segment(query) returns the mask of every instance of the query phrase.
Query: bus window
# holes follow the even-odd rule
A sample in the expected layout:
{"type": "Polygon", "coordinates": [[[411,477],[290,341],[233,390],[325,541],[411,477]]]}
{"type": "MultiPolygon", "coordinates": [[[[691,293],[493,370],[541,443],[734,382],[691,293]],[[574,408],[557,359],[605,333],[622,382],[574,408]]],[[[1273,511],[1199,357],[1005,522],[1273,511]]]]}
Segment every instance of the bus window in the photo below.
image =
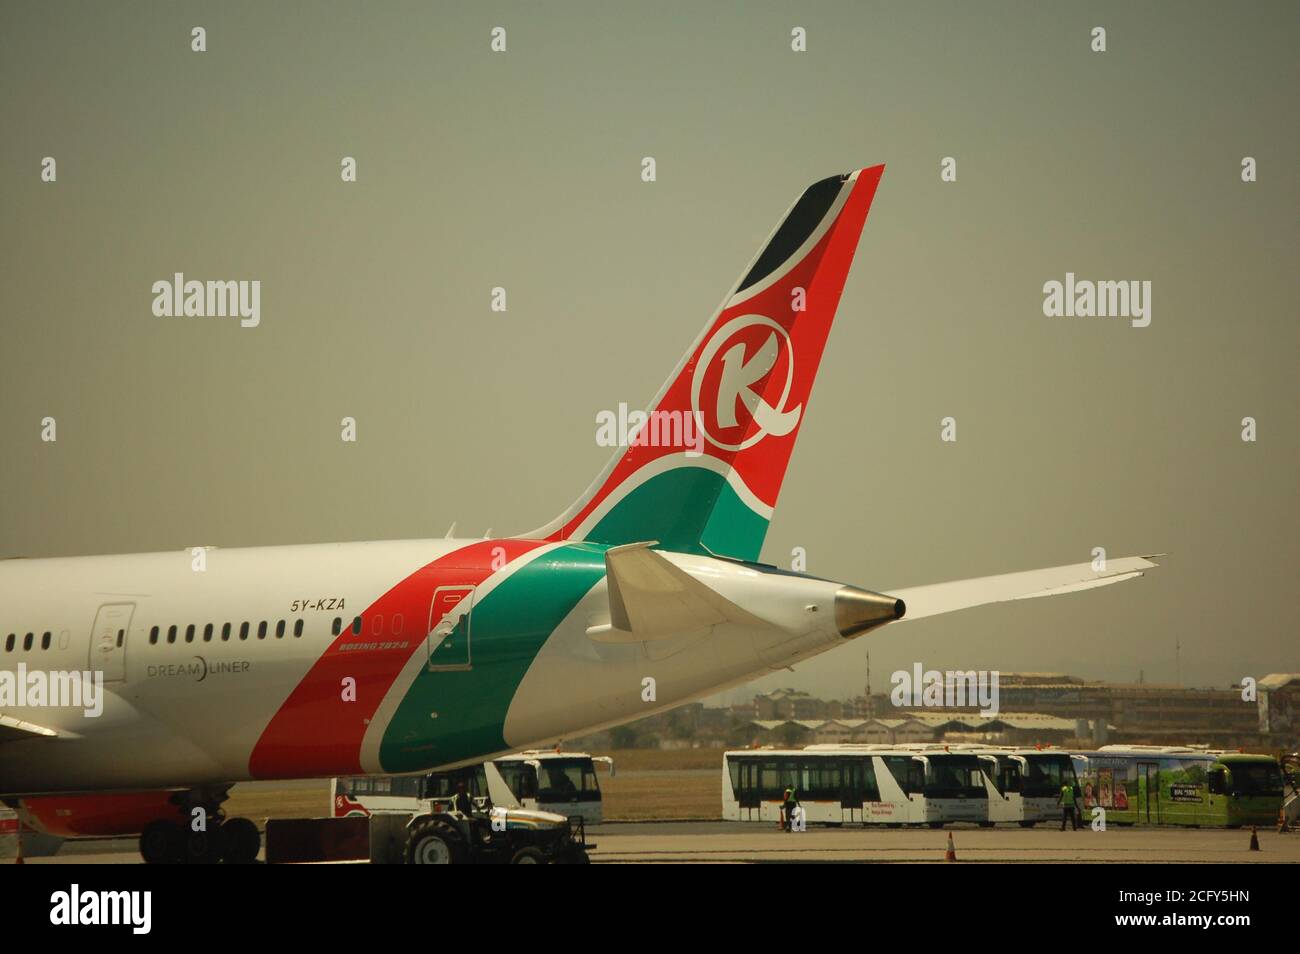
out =
{"type": "Polygon", "coordinates": [[[503,761],[496,764],[503,780],[517,799],[536,798],[535,776],[531,767],[523,763],[503,761]]]}
{"type": "Polygon", "coordinates": [[[1225,770],[1222,768],[1215,768],[1208,773],[1207,780],[1208,793],[1213,794],[1217,794],[1221,795],[1226,793],[1225,776],[1225,770]]]}
{"type": "Polygon", "coordinates": [[[542,761],[538,789],[538,798],[542,801],[566,801],[592,797],[599,798],[599,788],[593,767],[590,762],[580,759],[548,759],[542,761]]]}
{"type": "Polygon", "coordinates": [[[831,801],[840,799],[842,782],[842,767],[837,760],[823,759],[816,762],[805,764],[804,769],[806,784],[799,794],[811,800],[831,801]]]}
{"type": "Polygon", "coordinates": [[[1259,796],[1281,796],[1283,792],[1281,774],[1278,765],[1264,762],[1233,762],[1228,769],[1232,795],[1248,797],[1259,796]]]}
{"type": "Polygon", "coordinates": [[[1000,766],[1000,779],[999,790],[1004,793],[1014,793],[1021,791],[1021,777],[1019,765],[1009,761],[1000,766]]]}
{"type": "Polygon", "coordinates": [[[874,761],[870,756],[859,761],[862,771],[863,801],[873,802],[881,800],[876,777],[874,761]]]}
{"type": "Polygon", "coordinates": [[[741,759],[732,757],[727,760],[732,791],[738,796],[742,789],[741,759]]]}

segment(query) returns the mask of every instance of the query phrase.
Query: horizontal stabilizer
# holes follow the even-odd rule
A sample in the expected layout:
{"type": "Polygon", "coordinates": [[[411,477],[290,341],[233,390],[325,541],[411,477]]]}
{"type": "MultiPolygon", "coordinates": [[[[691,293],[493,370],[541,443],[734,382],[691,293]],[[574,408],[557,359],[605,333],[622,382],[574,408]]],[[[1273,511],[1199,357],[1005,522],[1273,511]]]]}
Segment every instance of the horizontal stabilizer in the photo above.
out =
{"type": "Polygon", "coordinates": [[[610,624],[590,627],[587,635],[599,642],[635,642],[665,639],[702,630],[727,621],[749,626],[762,626],[763,622],[692,576],[650,548],[654,541],[630,544],[609,549],[605,554],[610,610],[610,624]]]}
{"type": "Polygon", "coordinates": [[[907,588],[888,590],[890,594],[905,601],[907,609],[903,622],[986,604],[1070,593],[1121,582],[1142,576],[1144,570],[1158,566],[1150,557],[1129,557],[1106,562],[1104,571],[1094,570],[1092,562],[907,588]]]}
{"type": "Polygon", "coordinates": [[[59,733],[54,730],[28,722],[22,721],[10,716],[0,714],[0,744],[27,739],[45,738],[54,739],[59,737],[59,733]]]}

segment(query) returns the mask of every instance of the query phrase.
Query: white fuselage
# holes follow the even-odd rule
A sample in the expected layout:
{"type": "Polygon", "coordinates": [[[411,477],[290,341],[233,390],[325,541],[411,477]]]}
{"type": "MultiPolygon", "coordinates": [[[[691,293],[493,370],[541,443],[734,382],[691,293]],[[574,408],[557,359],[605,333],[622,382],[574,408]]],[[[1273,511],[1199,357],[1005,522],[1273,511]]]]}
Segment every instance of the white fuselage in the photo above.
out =
{"type": "MultiPolygon", "coordinates": [[[[102,713],[92,718],[79,708],[0,704],[1,716],[57,733],[57,739],[33,734],[0,744],[0,794],[134,789],[224,783],[251,778],[250,757],[267,727],[324,653],[337,643],[336,618],[348,639],[350,624],[400,581],[476,541],[412,541],[207,550],[205,569],[196,569],[192,551],[132,555],[0,562],[0,677],[25,670],[102,672],[102,713]]],[[[834,625],[832,607],[838,583],[758,571],[745,564],[692,555],[664,554],[668,560],[765,621],[759,628],[724,623],[673,639],[623,644],[595,643],[587,630],[609,620],[609,601],[602,575],[535,647],[502,722],[505,747],[474,753],[475,759],[651,714],[843,643],[834,625]]],[[[407,684],[402,680],[427,662],[430,618],[387,619],[385,638],[410,646],[411,658],[366,727],[358,762],[364,772],[381,772],[379,742],[407,684]]],[[[543,543],[517,562],[544,560],[559,543],[543,543]]],[[[315,766],[310,775],[345,774],[357,765],[315,766]]],[[[491,680],[490,666],[475,664],[462,678],[491,680]]],[[[306,731],[295,744],[308,748],[325,742],[306,731]]],[[[292,770],[259,777],[287,777],[303,773],[292,770]]]]}

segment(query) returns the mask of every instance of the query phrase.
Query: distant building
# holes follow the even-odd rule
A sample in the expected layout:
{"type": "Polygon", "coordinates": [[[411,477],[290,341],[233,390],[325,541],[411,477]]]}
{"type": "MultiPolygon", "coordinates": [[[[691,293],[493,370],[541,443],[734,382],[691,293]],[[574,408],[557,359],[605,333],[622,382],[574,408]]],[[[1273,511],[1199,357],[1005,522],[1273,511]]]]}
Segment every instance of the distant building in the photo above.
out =
{"type": "Polygon", "coordinates": [[[1258,732],[1271,743],[1288,749],[1293,748],[1300,739],[1300,673],[1279,673],[1269,675],[1259,680],[1257,690],[1258,732]]]}

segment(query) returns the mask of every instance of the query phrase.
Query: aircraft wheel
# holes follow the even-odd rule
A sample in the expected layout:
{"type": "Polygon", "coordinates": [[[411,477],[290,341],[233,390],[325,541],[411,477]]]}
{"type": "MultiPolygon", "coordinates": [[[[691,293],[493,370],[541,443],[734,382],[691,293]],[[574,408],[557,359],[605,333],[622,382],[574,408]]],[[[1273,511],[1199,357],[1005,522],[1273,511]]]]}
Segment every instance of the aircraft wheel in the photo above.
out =
{"type": "Polygon", "coordinates": [[[513,855],[510,864],[545,864],[546,860],[542,851],[535,847],[523,847],[513,855]]]}
{"type": "Polygon", "coordinates": [[[183,834],[185,862],[191,864],[216,864],[221,860],[225,842],[221,825],[217,825],[202,831],[188,831],[183,834]]]}
{"type": "Polygon", "coordinates": [[[409,864],[455,864],[464,863],[465,847],[459,834],[447,823],[426,819],[413,826],[405,847],[405,861],[409,864]]]}
{"type": "Polygon", "coordinates": [[[221,829],[224,840],[224,861],[228,864],[251,864],[255,862],[261,846],[261,836],[254,822],[244,817],[234,817],[223,822],[221,829]]]}
{"type": "Polygon", "coordinates": [[[184,836],[179,825],[174,822],[165,820],[156,820],[147,824],[140,835],[139,849],[145,864],[176,864],[184,861],[184,836]]]}

